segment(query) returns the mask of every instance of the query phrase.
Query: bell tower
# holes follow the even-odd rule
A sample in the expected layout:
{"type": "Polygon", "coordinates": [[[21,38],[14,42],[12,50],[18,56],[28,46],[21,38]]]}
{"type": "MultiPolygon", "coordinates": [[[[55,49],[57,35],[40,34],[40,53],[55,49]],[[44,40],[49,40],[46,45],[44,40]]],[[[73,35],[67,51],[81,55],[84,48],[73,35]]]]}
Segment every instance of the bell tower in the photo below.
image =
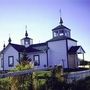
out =
{"type": "Polygon", "coordinates": [[[21,45],[25,45],[23,46],[28,47],[32,44],[33,44],[33,39],[32,39],[28,37],[27,26],[26,27],[25,37],[22,39],[21,40],[21,45]]]}
{"type": "Polygon", "coordinates": [[[58,26],[53,29],[52,28],[53,38],[60,37],[67,37],[71,38],[70,32],[71,30],[65,26],[64,27],[62,17],[60,17],[60,21],[58,26]]]}

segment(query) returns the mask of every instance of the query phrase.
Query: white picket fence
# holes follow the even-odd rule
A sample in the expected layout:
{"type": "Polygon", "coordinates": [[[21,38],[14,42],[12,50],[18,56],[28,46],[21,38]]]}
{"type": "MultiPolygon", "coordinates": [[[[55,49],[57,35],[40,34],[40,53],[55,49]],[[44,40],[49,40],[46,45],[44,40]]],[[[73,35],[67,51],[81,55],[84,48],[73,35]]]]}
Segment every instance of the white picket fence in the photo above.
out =
{"type": "Polygon", "coordinates": [[[86,78],[86,77],[90,76],[90,70],[84,70],[86,71],[82,71],[72,72],[67,74],[67,82],[70,83],[74,81],[75,81],[86,78]]]}

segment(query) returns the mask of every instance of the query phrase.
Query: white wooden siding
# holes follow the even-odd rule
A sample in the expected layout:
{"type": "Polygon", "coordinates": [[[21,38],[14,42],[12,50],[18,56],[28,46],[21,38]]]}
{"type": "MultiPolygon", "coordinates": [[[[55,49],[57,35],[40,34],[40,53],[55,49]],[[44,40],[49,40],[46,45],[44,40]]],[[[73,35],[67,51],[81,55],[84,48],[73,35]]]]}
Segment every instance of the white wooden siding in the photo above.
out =
{"type": "Polygon", "coordinates": [[[32,59],[33,62],[33,56],[35,55],[39,55],[40,57],[40,66],[39,64],[38,68],[43,68],[45,64],[46,66],[47,64],[47,55],[45,51],[44,52],[40,52],[30,53],[29,52],[28,57],[32,59]]]}
{"type": "Polygon", "coordinates": [[[19,56],[18,57],[18,53],[10,44],[4,52],[4,70],[9,70],[15,68],[18,63],[17,61],[19,56]],[[14,56],[14,66],[13,67],[9,67],[8,64],[8,56],[14,56]]]}
{"type": "Polygon", "coordinates": [[[67,68],[67,55],[66,44],[66,40],[59,40],[61,41],[48,42],[49,52],[48,50],[48,55],[49,65],[55,66],[53,65],[59,65],[59,64],[63,66],[65,68],[67,68]],[[64,62],[64,66],[63,64],[64,62]],[[62,60],[63,60],[63,61],[62,62],[62,60]]]}
{"type": "Polygon", "coordinates": [[[1,63],[1,59],[3,59],[3,54],[0,54],[0,70],[4,70],[3,69],[1,66],[2,64],[1,63]]]}
{"type": "Polygon", "coordinates": [[[77,46],[77,42],[76,42],[72,40],[67,40],[68,44],[68,50],[73,46],[77,46]]]}
{"type": "MultiPolygon", "coordinates": [[[[77,59],[77,55],[69,55],[68,53],[68,58],[69,68],[73,68],[77,67],[78,62],[77,59]]],[[[68,42],[68,50],[73,46],[77,46],[77,42],[70,40],[66,41],[68,42]]]]}

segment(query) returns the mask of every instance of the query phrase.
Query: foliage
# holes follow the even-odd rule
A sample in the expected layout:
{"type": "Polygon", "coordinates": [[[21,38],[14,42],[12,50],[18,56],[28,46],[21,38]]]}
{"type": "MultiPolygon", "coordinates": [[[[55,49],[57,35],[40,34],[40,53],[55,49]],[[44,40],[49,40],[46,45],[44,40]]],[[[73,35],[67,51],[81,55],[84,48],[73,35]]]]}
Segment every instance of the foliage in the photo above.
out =
{"type": "Polygon", "coordinates": [[[12,69],[11,72],[21,71],[26,70],[32,69],[33,65],[30,63],[25,65],[21,64],[17,65],[16,68],[12,69]]]}
{"type": "Polygon", "coordinates": [[[26,52],[24,51],[22,54],[22,56],[19,61],[19,64],[24,66],[30,63],[31,59],[29,58],[28,57],[26,52]]]}
{"type": "Polygon", "coordinates": [[[30,88],[32,84],[30,81],[32,81],[32,76],[30,75],[23,75],[21,76],[11,77],[11,81],[12,85],[11,90],[30,90],[27,88],[30,88]]]}
{"type": "MultiPolygon", "coordinates": [[[[56,66],[53,70],[49,71],[41,71],[33,72],[32,75],[23,75],[11,77],[5,78],[4,79],[0,79],[0,90],[90,90],[90,77],[88,77],[82,80],[74,81],[73,83],[69,84],[67,84],[64,80],[62,67],[58,66],[58,67],[56,66]]],[[[11,70],[11,72],[21,71],[31,69],[33,68],[33,65],[30,61],[32,60],[28,58],[26,54],[27,53],[23,53],[22,58],[20,60],[19,64],[17,65],[15,69],[11,70]]]]}
{"type": "Polygon", "coordinates": [[[47,78],[51,76],[51,72],[49,71],[38,71],[40,72],[36,72],[36,77],[35,77],[37,80],[37,90],[44,90],[41,88],[45,85],[47,78]]]}
{"type": "Polygon", "coordinates": [[[87,77],[84,79],[76,81],[70,84],[70,86],[71,90],[90,90],[90,76],[88,77],[87,77]]]}
{"type": "Polygon", "coordinates": [[[10,79],[8,78],[2,78],[4,79],[0,79],[0,90],[11,90],[9,89],[11,85],[10,84],[10,79]]]}
{"type": "MultiPolygon", "coordinates": [[[[47,73],[46,75],[45,73],[46,80],[45,84],[42,85],[39,90],[64,90],[64,88],[68,87],[65,85],[67,85],[62,79],[62,71],[60,66],[57,67],[55,67],[51,72],[51,76],[49,78],[47,73]]],[[[66,89],[65,88],[65,90],[66,90],[66,89]]]]}
{"type": "MultiPolygon", "coordinates": [[[[12,86],[11,85],[11,90],[29,90],[30,86],[32,89],[32,75],[22,75],[18,76],[12,77],[10,79],[12,86]]],[[[13,72],[27,70],[33,68],[33,66],[30,62],[30,61],[27,56],[26,53],[23,53],[22,58],[20,60],[19,66],[18,64],[15,69],[11,70],[13,72]]]]}
{"type": "Polygon", "coordinates": [[[80,63],[80,65],[88,65],[89,62],[87,61],[81,60],[80,63]]]}

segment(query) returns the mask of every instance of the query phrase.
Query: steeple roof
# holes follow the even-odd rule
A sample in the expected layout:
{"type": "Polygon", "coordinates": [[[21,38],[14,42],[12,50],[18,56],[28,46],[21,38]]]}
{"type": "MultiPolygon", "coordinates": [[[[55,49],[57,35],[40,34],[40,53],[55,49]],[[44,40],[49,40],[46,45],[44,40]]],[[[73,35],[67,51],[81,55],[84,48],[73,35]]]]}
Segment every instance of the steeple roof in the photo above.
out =
{"type": "Polygon", "coordinates": [[[60,17],[60,25],[64,24],[63,23],[62,17],[60,17]]]}
{"type": "Polygon", "coordinates": [[[25,36],[28,37],[28,34],[26,29],[25,36]]]}
{"type": "Polygon", "coordinates": [[[3,48],[5,48],[6,47],[4,42],[3,48]]]}
{"type": "Polygon", "coordinates": [[[26,32],[25,31],[25,36],[28,37],[27,26],[26,24],[25,28],[26,32]]]}
{"type": "Polygon", "coordinates": [[[59,21],[60,26],[59,24],[58,26],[51,30],[54,31],[60,29],[65,29],[70,30],[70,29],[63,25],[63,21],[61,16],[60,19],[60,23],[59,21]]]}
{"type": "Polygon", "coordinates": [[[66,29],[70,30],[70,29],[63,25],[59,25],[53,29],[52,30],[52,31],[60,29],[66,29]]]}
{"type": "Polygon", "coordinates": [[[11,43],[11,41],[12,41],[10,37],[9,36],[8,42],[11,43]]]}

